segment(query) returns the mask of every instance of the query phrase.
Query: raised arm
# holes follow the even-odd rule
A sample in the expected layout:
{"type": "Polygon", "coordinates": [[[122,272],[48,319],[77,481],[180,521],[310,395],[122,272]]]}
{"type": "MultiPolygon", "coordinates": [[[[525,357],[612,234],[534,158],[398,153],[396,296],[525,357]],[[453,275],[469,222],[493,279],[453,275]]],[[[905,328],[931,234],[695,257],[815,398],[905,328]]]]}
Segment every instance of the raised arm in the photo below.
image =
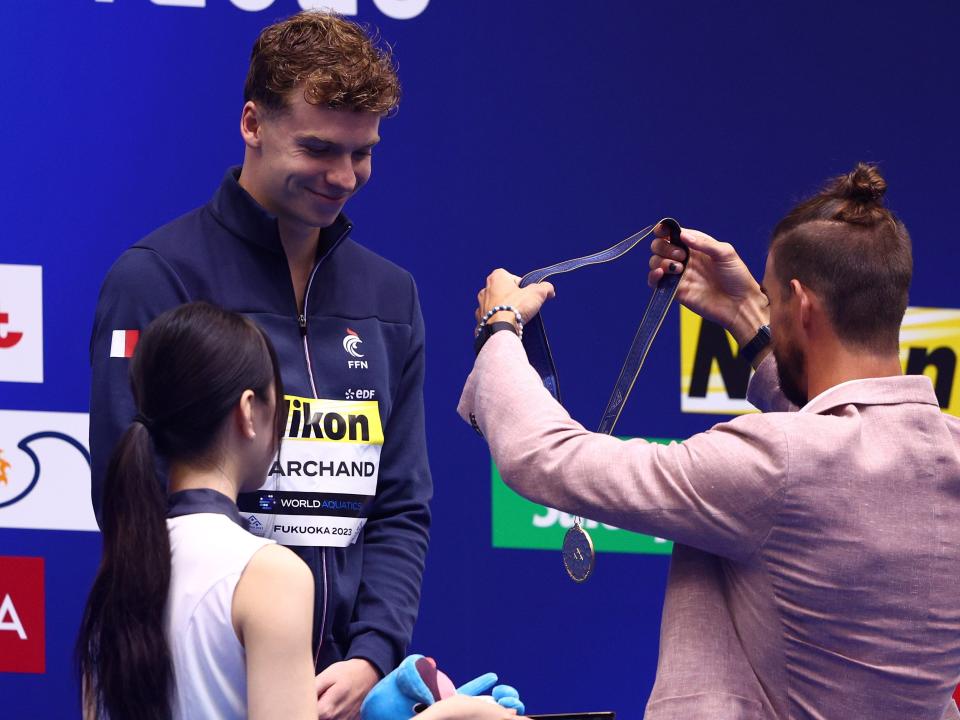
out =
{"type": "Polygon", "coordinates": [[[464,419],[474,421],[487,441],[494,460],[506,484],[529,500],[628,530],[662,537],[733,559],[745,559],[761,545],[775,518],[787,474],[788,445],[782,427],[790,415],[747,415],[681,442],[663,446],[636,439],[627,441],[586,430],[548,393],[528,361],[518,337],[503,331],[492,336],[482,350],[465,387],[458,410],[464,419]]]}

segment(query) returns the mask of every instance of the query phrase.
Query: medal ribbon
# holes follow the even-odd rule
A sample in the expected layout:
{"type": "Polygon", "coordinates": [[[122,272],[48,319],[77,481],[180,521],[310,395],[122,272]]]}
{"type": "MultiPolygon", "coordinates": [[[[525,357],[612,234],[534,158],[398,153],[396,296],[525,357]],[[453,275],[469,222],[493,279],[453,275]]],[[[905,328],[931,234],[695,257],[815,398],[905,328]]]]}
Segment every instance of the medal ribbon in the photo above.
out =
{"type": "MultiPolygon", "coordinates": [[[[665,274],[658,283],[650,299],[603,414],[598,431],[605,434],[612,433],[654,339],[675,297],[682,274],[665,274]]],[[[657,230],[668,232],[670,244],[686,249],[680,239],[681,226],[672,218],[665,218],[655,225],[648,226],[608,249],[583,257],[564,261],[529,273],[520,280],[520,287],[542,281],[554,275],[574,271],[586,266],[611,262],[622,257],[657,230]]],[[[523,342],[529,361],[538,373],[544,385],[559,403],[560,399],[558,376],[540,313],[525,324],[523,342]]],[[[563,559],[568,574],[576,583],[584,582],[592,573],[595,555],[592,541],[581,525],[582,518],[576,516],[573,527],[566,534],[563,545],[563,559]]]]}
{"type": "MultiPolygon", "coordinates": [[[[675,297],[682,274],[664,274],[652,294],[601,419],[598,432],[608,434],[612,433],[654,339],[675,297]]],[[[673,218],[664,218],[657,224],[648,226],[613,246],[594,254],[564,261],[528,273],[520,280],[520,287],[543,281],[552,276],[577,270],[587,266],[615,261],[625,255],[659,227],[668,230],[670,243],[686,250],[680,239],[680,226],[673,218]]],[[[541,312],[524,325],[523,344],[530,363],[539,374],[544,385],[559,403],[560,397],[558,375],[547,337],[541,312]]]]}

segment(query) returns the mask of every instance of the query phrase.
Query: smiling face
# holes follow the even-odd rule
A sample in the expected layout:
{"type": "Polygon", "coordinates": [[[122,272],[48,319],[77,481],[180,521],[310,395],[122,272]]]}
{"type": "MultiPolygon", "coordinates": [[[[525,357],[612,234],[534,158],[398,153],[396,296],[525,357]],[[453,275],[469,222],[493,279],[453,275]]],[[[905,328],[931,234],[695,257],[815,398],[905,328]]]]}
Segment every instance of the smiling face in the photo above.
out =
{"type": "Polygon", "coordinates": [[[299,89],[289,93],[286,110],[265,112],[251,101],[244,106],[241,129],[247,148],[240,183],[261,205],[287,225],[304,231],[327,227],[332,224],[349,198],[365,184],[371,175],[372,149],[379,139],[380,114],[332,108],[307,103],[299,89]]]}
{"type": "Polygon", "coordinates": [[[774,254],[772,250],[768,255],[762,284],[762,288],[769,301],[770,321],[772,341],[772,351],[776,361],[780,387],[785,396],[794,404],[801,407],[808,402],[806,371],[806,357],[800,342],[798,331],[799,315],[797,295],[776,275],[774,254]]]}

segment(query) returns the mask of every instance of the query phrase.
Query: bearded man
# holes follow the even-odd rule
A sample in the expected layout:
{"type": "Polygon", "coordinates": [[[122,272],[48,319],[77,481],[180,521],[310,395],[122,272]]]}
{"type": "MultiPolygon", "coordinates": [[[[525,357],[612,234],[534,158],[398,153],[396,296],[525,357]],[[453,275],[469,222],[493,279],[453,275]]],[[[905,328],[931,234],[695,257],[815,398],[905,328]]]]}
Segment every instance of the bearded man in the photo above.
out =
{"type": "Polygon", "coordinates": [[[669,446],[593,433],[574,421],[543,387],[514,331],[518,317],[528,321],[554,292],[548,282],[519,288],[516,277],[501,269],[491,274],[480,296],[479,317],[502,305],[511,309],[491,314],[480,337],[484,343],[460,400],[459,413],[483,434],[506,483],[529,500],[626,529],[676,541],[665,601],[657,679],[645,713],[648,720],[838,718],[937,720],[960,717],[951,697],[960,675],[960,421],[941,412],[929,377],[902,375],[898,340],[912,273],[911,241],[904,225],[882,204],[886,184],[876,168],[862,164],[792,210],[774,229],[762,285],[756,282],[731,245],[689,229],[680,233],[690,255],[664,238],[654,240],[649,283],[685,269],[677,296],[688,308],[728,329],[756,369],[747,396],[763,413],[742,416],[669,446]]]}

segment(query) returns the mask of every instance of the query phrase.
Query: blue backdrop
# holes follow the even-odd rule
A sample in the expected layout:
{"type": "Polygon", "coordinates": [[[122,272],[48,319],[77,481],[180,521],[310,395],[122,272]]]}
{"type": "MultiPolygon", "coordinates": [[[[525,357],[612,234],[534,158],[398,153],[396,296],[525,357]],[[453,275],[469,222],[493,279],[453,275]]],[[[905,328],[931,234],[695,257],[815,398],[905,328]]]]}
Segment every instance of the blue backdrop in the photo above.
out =
{"type": "MultiPolygon", "coordinates": [[[[661,600],[669,559],[662,555],[604,554],[592,580],[576,587],[565,576],[557,553],[492,548],[489,458],[485,446],[453,410],[470,365],[475,292],[493,267],[527,270],[605,247],[666,214],[734,243],[759,274],[770,227],[796,199],[860,160],[879,161],[891,187],[888,197],[914,236],[916,267],[911,306],[958,307],[950,209],[960,191],[956,36],[960,30],[960,5],[948,3],[551,2],[434,0],[411,20],[390,19],[373,0],[358,0],[358,18],[377,26],[394,46],[405,94],[398,116],[383,122],[371,183],[348,207],[359,241],[412,271],[419,284],[428,333],[427,420],[435,487],[434,526],[413,650],[433,655],[456,681],[493,669],[521,690],[531,712],[613,708],[625,719],[641,717],[655,673],[661,600]]],[[[249,47],[262,26],[299,9],[296,0],[276,0],[260,11],[244,11],[228,0],[207,0],[205,7],[175,7],[142,0],[4,0],[0,4],[4,166],[0,179],[5,229],[0,236],[0,263],[43,265],[45,377],[42,384],[0,382],[0,409],[87,412],[89,384],[88,340],[99,284],[119,252],[155,227],[209,199],[226,167],[243,159],[238,126],[249,47]]],[[[621,263],[558,281],[558,299],[546,309],[568,408],[589,426],[596,424],[646,300],[644,252],[621,263]]],[[[0,529],[0,554],[46,558],[46,674],[0,674],[3,716],[13,718],[71,716],[78,708],[69,658],[82,605],[99,557],[96,533],[0,529]]],[[[678,320],[666,322],[617,432],[680,439],[723,418],[680,413],[678,320]]]]}

